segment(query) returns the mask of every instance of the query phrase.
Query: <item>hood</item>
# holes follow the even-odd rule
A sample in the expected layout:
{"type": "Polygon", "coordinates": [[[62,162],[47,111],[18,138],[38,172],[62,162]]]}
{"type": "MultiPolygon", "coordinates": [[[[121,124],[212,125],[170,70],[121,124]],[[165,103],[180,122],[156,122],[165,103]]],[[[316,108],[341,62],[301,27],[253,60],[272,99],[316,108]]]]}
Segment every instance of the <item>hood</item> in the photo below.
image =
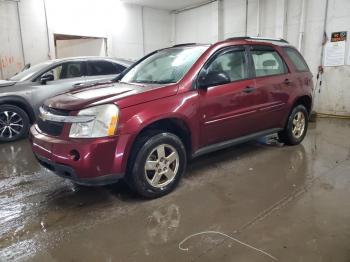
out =
{"type": "Polygon", "coordinates": [[[15,81],[1,80],[0,81],[0,87],[4,87],[11,86],[15,85],[17,83],[15,81]]]}
{"type": "Polygon", "coordinates": [[[173,84],[169,85],[146,85],[122,83],[110,83],[108,84],[102,84],[88,87],[84,87],[72,90],[49,99],[45,101],[45,105],[55,109],[68,110],[79,110],[85,108],[102,104],[113,103],[117,104],[121,108],[130,106],[150,101],[177,94],[177,85],[173,84]]]}

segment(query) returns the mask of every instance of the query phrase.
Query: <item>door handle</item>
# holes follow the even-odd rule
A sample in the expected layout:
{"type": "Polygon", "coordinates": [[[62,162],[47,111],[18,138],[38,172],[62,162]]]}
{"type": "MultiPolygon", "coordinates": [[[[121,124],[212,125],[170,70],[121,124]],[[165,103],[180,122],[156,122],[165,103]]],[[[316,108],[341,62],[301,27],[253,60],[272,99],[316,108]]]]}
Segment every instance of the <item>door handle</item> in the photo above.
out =
{"type": "Polygon", "coordinates": [[[85,83],[77,83],[72,86],[77,87],[84,85],[83,84],[85,83]]]}
{"type": "Polygon", "coordinates": [[[245,93],[251,93],[257,90],[256,89],[256,88],[251,86],[247,86],[243,91],[245,93]]]}
{"type": "Polygon", "coordinates": [[[291,83],[292,82],[288,79],[285,79],[283,83],[287,85],[290,85],[291,83]]]}

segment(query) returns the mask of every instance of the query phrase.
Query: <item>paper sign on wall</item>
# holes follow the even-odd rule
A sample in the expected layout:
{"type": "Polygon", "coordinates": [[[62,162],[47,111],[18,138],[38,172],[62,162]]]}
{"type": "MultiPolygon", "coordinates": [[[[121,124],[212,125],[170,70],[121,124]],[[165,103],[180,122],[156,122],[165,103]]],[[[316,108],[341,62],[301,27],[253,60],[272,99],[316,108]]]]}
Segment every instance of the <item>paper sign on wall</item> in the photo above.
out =
{"type": "Polygon", "coordinates": [[[339,32],[333,32],[331,35],[331,42],[333,42],[346,41],[347,39],[347,31],[343,31],[339,32]]]}
{"type": "Polygon", "coordinates": [[[348,52],[347,65],[350,65],[350,43],[349,45],[348,52]]]}
{"type": "Polygon", "coordinates": [[[343,66],[345,61],[345,41],[341,41],[337,42],[328,42],[325,47],[325,51],[324,66],[343,66]]]}

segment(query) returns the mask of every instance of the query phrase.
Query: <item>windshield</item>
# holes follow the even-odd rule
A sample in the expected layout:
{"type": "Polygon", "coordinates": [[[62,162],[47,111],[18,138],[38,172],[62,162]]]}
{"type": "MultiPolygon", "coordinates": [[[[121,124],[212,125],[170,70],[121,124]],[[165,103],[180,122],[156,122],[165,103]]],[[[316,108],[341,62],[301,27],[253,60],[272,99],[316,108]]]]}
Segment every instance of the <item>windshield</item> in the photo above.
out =
{"type": "Polygon", "coordinates": [[[33,66],[17,74],[9,79],[9,80],[14,81],[23,81],[27,80],[31,77],[36,73],[46,67],[53,63],[51,62],[53,61],[47,61],[33,66]]]}
{"type": "Polygon", "coordinates": [[[192,66],[203,53],[207,50],[208,46],[195,46],[193,47],[181,47],[162,50],[150,56],[130,70],[121,80],[121,82],[132,83],[149,83],[162,84],[175,83],[179,81],[189,70],[192,66]]]}

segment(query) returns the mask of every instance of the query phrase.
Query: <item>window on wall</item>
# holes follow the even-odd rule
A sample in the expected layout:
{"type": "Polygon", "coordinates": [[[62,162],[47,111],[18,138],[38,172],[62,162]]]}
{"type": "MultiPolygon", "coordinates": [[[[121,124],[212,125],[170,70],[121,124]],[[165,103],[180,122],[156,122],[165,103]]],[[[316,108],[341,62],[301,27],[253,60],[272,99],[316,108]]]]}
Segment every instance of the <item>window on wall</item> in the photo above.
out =
{"type": "Polygon", "coordinates": [[[229,77],[231,82],[240,80],[248,78],[247,77],[247,64],[246,62],[245,51],[243,50],[239,51],[233,51],[224,53],[220,55],[213,61],[211,63],[207,69],[207,72],[217,72],[222,73],[229,77]]]}
{"type": "Polygon", "coordinates": [[[255,49],[254,48],[251,52],[254,64],[255,73],[257,77],[275,75],[283,74],[287,73],[287,69],[281,57],[280,56],[275,50],[271,49],[264,50],[264,49],[259,50],[259,48],[255,49]]]}
{"type": "Polygon", "coordinates": [[[309,69],[305,61],[299,53],[298,51],[293,48],[284,48],[285,51],[287,55],[294,65],[297,71],[309,71],[309,69]]]}

